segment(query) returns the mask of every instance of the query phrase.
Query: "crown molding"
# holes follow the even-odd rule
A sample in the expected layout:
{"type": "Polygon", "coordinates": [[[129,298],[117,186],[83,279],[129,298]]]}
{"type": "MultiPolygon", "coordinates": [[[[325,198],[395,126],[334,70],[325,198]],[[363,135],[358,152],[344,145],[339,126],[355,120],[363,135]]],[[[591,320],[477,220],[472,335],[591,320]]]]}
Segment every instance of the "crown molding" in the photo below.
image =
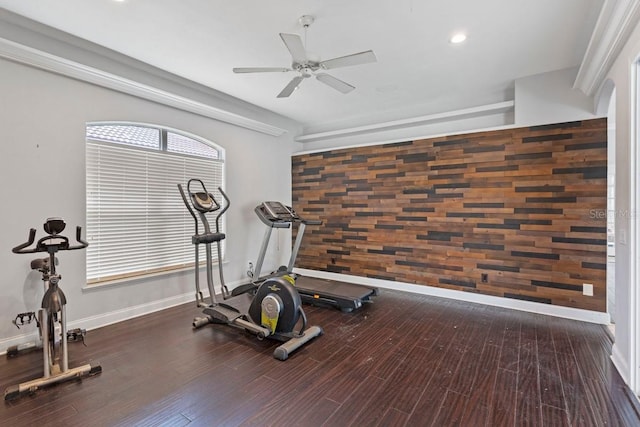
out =
{"type": "Polygon", "coordinates": [[[631,33],[640,20],[640,0],[605,0],[577,75],[574,86],[588,96],[594,96],[602,85],[608,72],[627,41],[631,33]]]}
{"type": "Polygon", "coordinates": [[[275,137],[283,135],[288,130],[256,120],[199,102],[187,98],[152,86],[147,85],[70,60],[2,38],[0,38],[0,57],[16,62],[120,92],[196,114],[230,124],[275,137]]]}
{"type": "Polygon", "coordinates": [[[392,129],[396,129],[400,127],[405,128],[429,124],[454,121],[474,117],[478,117],[513,111],[515,102],[512,100],[463,109],[404,119],[374,124],[322,132],[303,134],[294,139],[298,142],[306,142],[322,140],[356,134],[360,135],[392,129]]]}

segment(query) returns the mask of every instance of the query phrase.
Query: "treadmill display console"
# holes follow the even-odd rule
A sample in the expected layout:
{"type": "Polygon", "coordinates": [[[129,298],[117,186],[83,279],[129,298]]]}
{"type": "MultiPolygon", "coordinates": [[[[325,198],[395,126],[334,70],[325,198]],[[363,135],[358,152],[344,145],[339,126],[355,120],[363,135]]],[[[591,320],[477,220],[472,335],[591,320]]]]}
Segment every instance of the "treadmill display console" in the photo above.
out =
{"type": "Polygon", "coordinates": [[[266,201],[257,207],[256,211],[263,220],[267,220],[273,222],[293,222],[299,218],[293,209],[277,201],[266,201]]]}

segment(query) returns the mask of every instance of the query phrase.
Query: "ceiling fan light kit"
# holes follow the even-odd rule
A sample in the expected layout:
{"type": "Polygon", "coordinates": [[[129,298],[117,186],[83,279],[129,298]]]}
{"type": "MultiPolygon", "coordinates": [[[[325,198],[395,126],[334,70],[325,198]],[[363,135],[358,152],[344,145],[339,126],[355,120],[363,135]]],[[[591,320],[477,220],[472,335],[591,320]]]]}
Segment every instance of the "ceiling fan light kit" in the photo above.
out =
{"type": "MultiPolygon", "coordinates": [[[[377,62],[377,58],[372,50],[365,51],[323,61],[311,59],[299,35],[295,34],[280,33],[280,37],[291,55],[292,59],[291,68],[277,67],[245,67],[233,68],[233,73],[249,73],[282,72],[296,71],[300,75],[293,78],[277,96],[279,98],[287,98],[297,89],[304,79],[314,76],[319,81],[344,94],[351,92],[355,87],[331,75],[320,71],[377,62]]],[[[305,30],[314,22],[313,16],[304,15],[297,20],[305,30]]]]}

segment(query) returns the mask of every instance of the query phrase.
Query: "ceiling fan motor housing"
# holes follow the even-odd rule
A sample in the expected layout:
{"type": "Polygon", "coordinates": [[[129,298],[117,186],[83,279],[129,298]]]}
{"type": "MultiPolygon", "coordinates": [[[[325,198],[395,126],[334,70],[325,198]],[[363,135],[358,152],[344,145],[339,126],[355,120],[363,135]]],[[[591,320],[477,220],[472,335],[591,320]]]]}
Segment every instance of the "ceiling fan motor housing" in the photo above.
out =
{"type": "Polygon", "coordinates": [[[291,64],[293,69],[302,73],[311,73],[316,71],[320,69],[321,68],[320,64],[316,62],[312,62],[298,63],[295,62],[291,64]]]}

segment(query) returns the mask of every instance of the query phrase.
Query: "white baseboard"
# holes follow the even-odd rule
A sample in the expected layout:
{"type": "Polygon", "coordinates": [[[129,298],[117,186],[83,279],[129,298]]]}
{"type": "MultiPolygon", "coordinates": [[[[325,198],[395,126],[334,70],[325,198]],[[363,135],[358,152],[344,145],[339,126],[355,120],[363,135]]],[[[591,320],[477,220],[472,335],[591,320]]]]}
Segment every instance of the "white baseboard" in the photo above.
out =
{"type": "MultiPolygon", "coordinates": [[[[193,302],[195,308],[195,291],[135,306],[128,307],[118,310],[68,322],[67,326],[68,330],[76,328],[82,328],[88,331],[155,312],[186,303],[193,302]]],[[[0,355],[5,354],[8,348],[17,345],[33,342],[39,339],[37,329],[27,334],[23,334],[0,340],[0,355]]],[[[239,281],[226,284],[230,290],[245,282],[239,281]]],[[[203,290],[203,295],[206,299],[210,294],[203,290]]],[[[189,324],[184,326],[188,328],[189,324]]]]}
{"type": "MultiPolygon", "coordinates": [[[[102,314],[86,318],[69,323],[68,329],[79,327],[90,330],[105,326],[155,312],[186,303],[193,302],[195,308],[195,288],[194,291],[187,293],[163,299],[102,314]]],[[[243,281],[236,281],[226,284],[230,291],[236,287],[246,282],[243,281]]],[[[206,288],[202,290],[203,298],[209,298],[209,293],[206,288]]]]}
{"type": "MultiPolygon", "coordinates": [[[[526,301],[475,294],[465,292],[399,282],[305,269],[294,269],[297,273],[308,276],[335,280],[393,290],[403,291],[501,307],[588,322],[602,324],[608,324],[610,319],[608,314],[572,308],[542,304],[526,301]]],[[[194,301],[194,292],[183,294],[167,298],[69,322],[68,329],[81,328],[91,330],[172,307],[178,305],[194,301]]],[[[34,341],[38,338],[37,331],[27,334],[23,334],[0,340],[0,348],[4,354],[9,347],[34,341]]],[[[616,351],[617,347],[614,346],[614,353],[611,358],[623,377],[628,380],[628,367],[621,356],[616,351]]],[[[227,285],[230,290],[245,282],[238,281],[227,285]]]]}
{"type": "MultiPolygon", "coordinates": [[[[160,300],[121,309],[81,319],[67,322],[67,330],[78,328],[86,329],[88,331],[110,325],[137,317],[152,313],[182,304],[193,302],[195,308],[195,291],[184,294],[162,299],[160,300]]],[[[34,342],[39,339],[37,329],[34,328],[32,332],[25,334],[18,335],[0,340],[0,355],[5,354],[8,348],[18,345],[34,342]]],[[[226,284],[230,290],[246,282],[239,281],[226,284]]],[[[202,290],[204,298],[209,298],[209,292],[202,290]]]]}
{"type": "Polygon", "coordinates": [[[69,323],[68,329],[72,329],[75,327],[81,327],[89,331],[90,330],[106,326],[123,321],[169,308],[178,305],[193,301],[195,300],[194,292],[189,293],[167,298],[114,311],[82,319],[69,323]]]}
{"type": "Polygon", "coordinates": [[[508,298],[504,298],[460,291],[379,279],[312,270],[295,268],[294,271],[299,274],[308,276],[388,289],[408,292],[488,305],[535,313],[599,324],[609,324],[610,316],[606,313],[597,312],[580,309],[532,302],[508,298]]]}
{"type": "Polygon", "coordinates": [[[620,351],[618,346],[614,343],[612,350],[611,359],[618,372],[626,384],[631,388],[630,371],[628,362],[624,356],[620,351]]]}
{"type": "MultiPolygon", "coordinates": [[[[135,306],[130,307],[86,318],[68,322],[67,329],[82,328],[88,331],[94,329],[130,319],[136,317],[151,313],[178,305],[194,300],[194,293],[189,293],[135,306]]],[[[0,340],[0,347],[2,350],[3,355],[9,347],[36,341],[39,339],[37,329],[28,334],[24,334],[0,340]]]]}

